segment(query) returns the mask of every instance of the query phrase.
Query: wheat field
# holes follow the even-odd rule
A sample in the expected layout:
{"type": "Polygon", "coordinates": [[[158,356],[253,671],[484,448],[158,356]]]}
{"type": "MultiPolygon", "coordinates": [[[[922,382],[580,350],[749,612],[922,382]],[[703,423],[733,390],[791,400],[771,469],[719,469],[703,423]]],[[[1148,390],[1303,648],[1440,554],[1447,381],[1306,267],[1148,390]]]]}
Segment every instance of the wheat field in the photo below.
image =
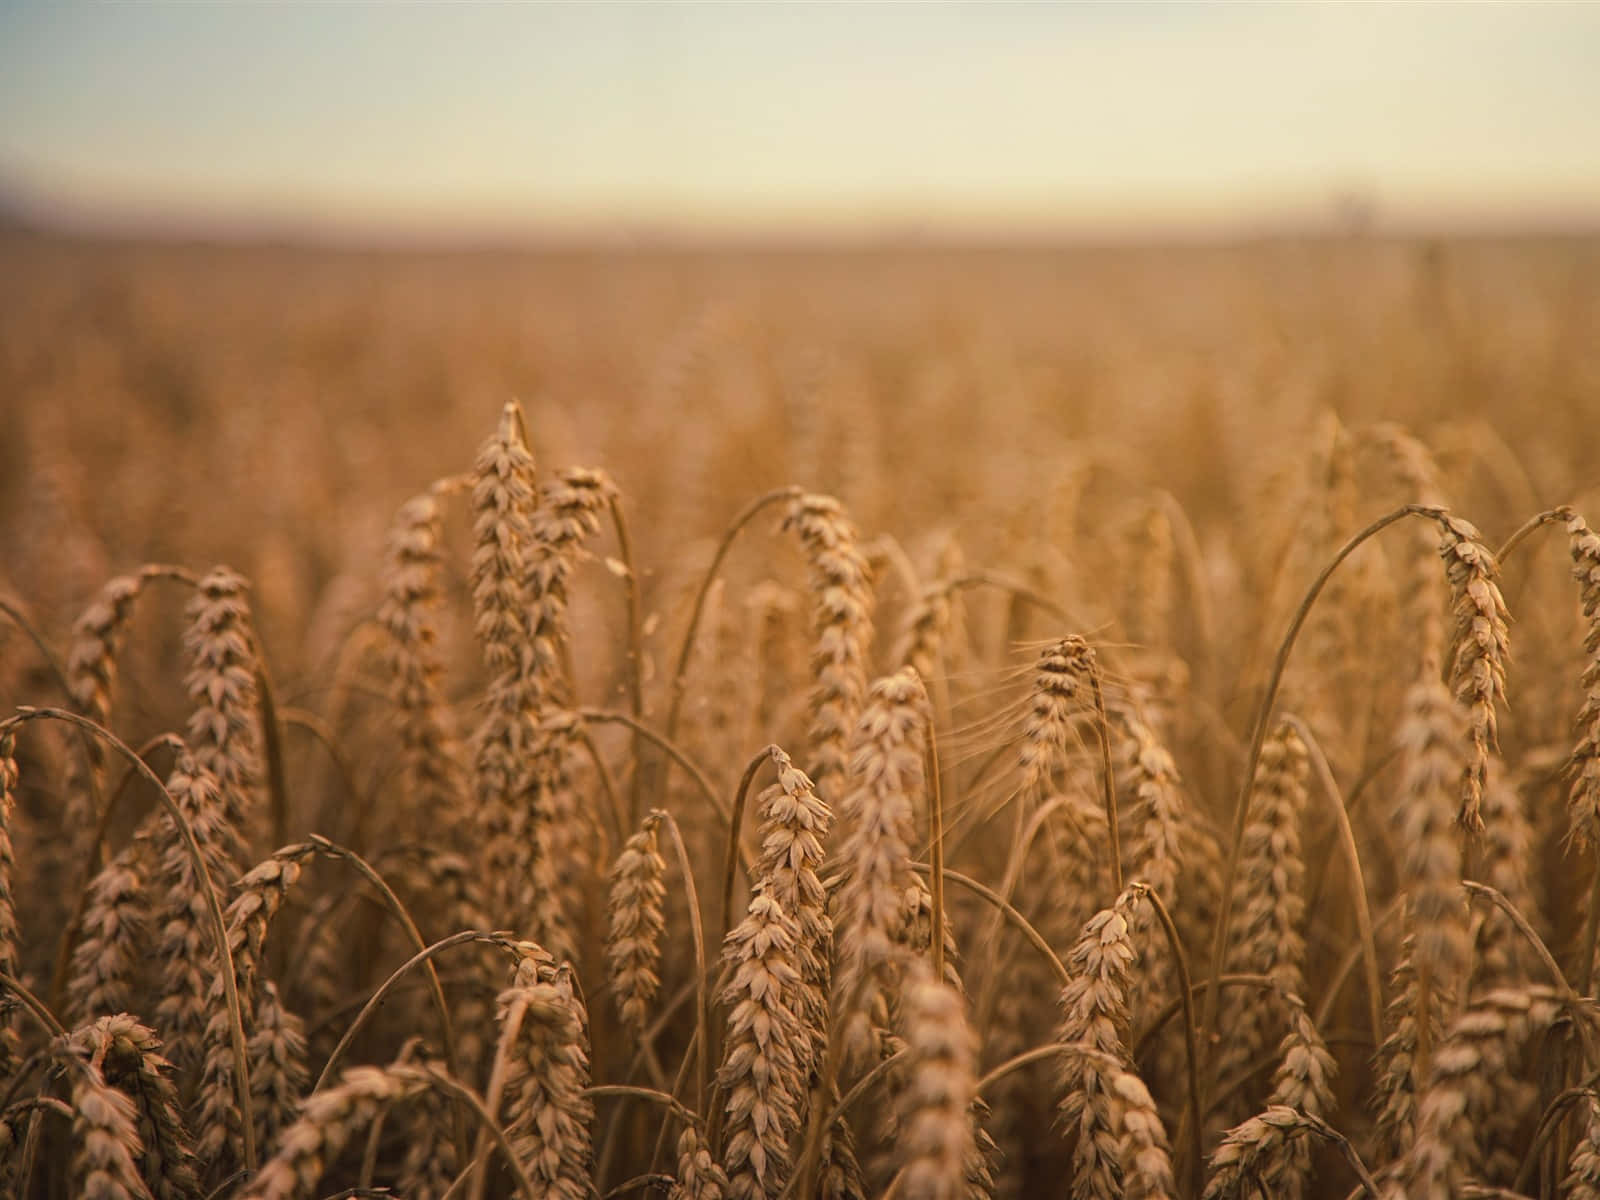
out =
{"type": "Polygon", "coordinates": [[[1592,240],[1289,240],[1167,248],[391,252],[83,242],[0,237],[0,535],[0,1193],[22,1197],[889,1197],[1600,1197],[1600,535],[1600,244],[1592,240]]]}

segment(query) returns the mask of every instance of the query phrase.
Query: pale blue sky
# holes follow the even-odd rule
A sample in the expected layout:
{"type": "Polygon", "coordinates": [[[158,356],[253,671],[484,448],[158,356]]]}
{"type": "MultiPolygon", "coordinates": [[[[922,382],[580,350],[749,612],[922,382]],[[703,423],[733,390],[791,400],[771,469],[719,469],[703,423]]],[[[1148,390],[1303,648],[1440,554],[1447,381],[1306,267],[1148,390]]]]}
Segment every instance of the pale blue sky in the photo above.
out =
{"type": "Polygon", "coordinates": [[[1600,211],[1600,4],[901,5],[37,4],[0,0],[0,172],[67,214],[126,216],[146,222],[423,232],[817,230],[1133,231],[1166,228],[1232,230],[1326,214],[1333,194],[1349,188],[1375,195],[1383,218],[1397,223],[1594,222],[1600,211]]]}

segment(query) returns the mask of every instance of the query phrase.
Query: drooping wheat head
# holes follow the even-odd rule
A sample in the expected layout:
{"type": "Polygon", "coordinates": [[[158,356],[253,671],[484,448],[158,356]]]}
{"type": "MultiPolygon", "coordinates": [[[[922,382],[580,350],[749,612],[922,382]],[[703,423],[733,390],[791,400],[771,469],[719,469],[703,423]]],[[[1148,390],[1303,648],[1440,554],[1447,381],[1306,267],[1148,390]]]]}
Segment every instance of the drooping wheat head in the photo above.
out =
{"type": "Polygon", "coordinates": [[[554,1200],[585,1200],[591,1188],[593,1103],[584,1093],[590,1082],[587,1015],[568,966],[552,969],[536,965],[530,970],[519,968],[517,983],[500,997],[503,1010],[512,1003],[525,1005],[523,1021],[505,1083],[505,1129],[516,1156],[537,1188],[554,1200]]]}
{"type": "Polygon", "coordinates": [[[1481,809],[1491,755],[1498,751],[1496,704],[1506,703],[1506,674],[1509,658],[1508,614],[1497,583],[1498,566],[1475,527],[1458,517],[1440,517],[1441,538],[1439,550],[1451,588],[1455,621],[1451,641],[1451,685],[1456,697],[1468,711],[1469,755],[1463,771],[1460,822],[1471,833],[1483,832],[1481,809]]]}
{"type": "Polygon", "coordinates": [[[203,1193],[198,1175],[196,1152],[178,1102],[177,1090],[170,1076],[171,1064],[159,1053],[161,1044],[155,1033],[126,1012],[99,1018],[74,1030],[69,1041],[74,1051],[99,1070],[104,1083],[133,1100],[140,1149],[136,1156],[140,1175],[154,1200],[197,1200],[203,1193]]]}

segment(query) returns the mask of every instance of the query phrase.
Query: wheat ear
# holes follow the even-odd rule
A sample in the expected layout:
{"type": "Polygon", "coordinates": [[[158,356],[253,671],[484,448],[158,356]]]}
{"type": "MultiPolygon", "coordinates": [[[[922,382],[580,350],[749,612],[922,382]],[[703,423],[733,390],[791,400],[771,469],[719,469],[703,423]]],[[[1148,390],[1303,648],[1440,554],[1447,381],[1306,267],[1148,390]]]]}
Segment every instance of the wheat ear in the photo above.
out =
{"type": "Polygon", "coordinates": [[[923,787],[923,748],[924,692],[914,672],[904,670],[874,683],[856,730],[850,769],[855,785],[840,805],[844,834],[839,851],[846,875],[837,892],[837,964],[833,992],[835,1049],[831,1052],[838,1066],[858,1067],[873,1060],[873,1028],[885,1028],[898,981],[903,952],[896,933],[902,926],[902,899],[911,880],[911,846],[915,839],[914,801],[923,787]]]}
{"type": "Polygon", "coordinates": [[[57,1058],[72,1072],[71,1101],[78,1148],[71,1167],[79,1195],[99,1200],[153,1200],[137,1165],[145,1149],[138,1132],[138,1110],[131,1097],[107,1084],[96,1056],[104,1051],[100,1045],[85,1045],[70,1039],[57,1051],[57,1058]]]}
{"type": "MultiPolygon", "coordinates": [[[[0,971],[14,979],[20,976],[19,964],[20,936],[14,893],[15,860],[12,837],[17,808],[16,797],[19,775],[15,754],[15,737],[10,729],[0,730],[0,971]]],[[[10,1076],[15,1067],[20,1044],[11,1021],[10,1007],[0,1007],[0,1074],[10,1076]]]]}
{"type": "Polygon", "coordinates": [[[1574,1145],[1568,1162],[1569,1172],[1562,1184],[1570,1200],[1600,1200],[1600,1098],[1591,1090],[1584,1099],[1583,1111],[1584,1117],[1583,1134],[1574,1145]]]}
{"type": "Polygon", "coordinates": [[[801,494],[792,500],[784,524],[799,536],[809,567],[810,590],[813,598],[811,669],[814,680],[810,701],[811,768],[808,772],[822,798],[836,803],[846,786],[849,769],[849,745],[867,688],[867,657],[872,634],[873,591],[869,564],[859,548],[856,529],[837,500],[818,494],[801,494]]]}
{"type": "Polygon", "coordinates": [[[622,1023],[635,1037],[642,1036],[660,982],[661,940],[664,927],[665,864],[658,847],[659,816],[649,815],[640,830],[628,839],[611,870],[607,958],[622,1023]]]}
{"type": "Polygon", "coordinates": [[[668,1194],[669,1200],[722,1200],[729,1194],[730,1184],[726,1173],[713,1157],[701,1133],[693,1123],[687,1123],[681,1133],[677,1144],[678,1168],[676,1177],[668,1194]]]}
{"type": "Polygon", "coordinates": [[[910,1200],[956,1200],[966,1196],[968,1164],[978,1157],[970,1111],[977,1098],[975,1073],[977,1040],[967,1019],[964,999],[954,988],[936,976],[923,958],[914,959],[903,990],[902,1009],[909,1060],[905,1081],[898,1094],[897,1158],[900,1162],[900,1194],[910,1200]]]}
{"type": "Polygon", "coordinates": [[[248,584],[241,575],[221,565],[202,578],[187,610],[189,622],[184,641],[193,661],[186,682],[192,707],[186,738],[196,762],[215,779],[223,807],[225,844],[231,856],[238,856],[254,809],[260,774],[259,751],[261,711],[258,683],[260,664],[247,597],[248,584]]]}
{"type": "Polygon", "coordinates": [[[722,1152],[732,1198],[773,1198],[781,1193],[793,1167],[789,1144],[800,1125],[800,1107],[807,1083],[801,1060],[810,1047],[799,1009],[801,977],[795,956],[798,931],[794,918],[764,886],[751,899],[746,917],[729,933],[722,955],[732,979],[721,998],[727,1009],[727,1027],[718,1083],[725,1097],[722,1152]]]}
{"type": "Polygon", "coordinates": [[[287,1200],[311,1194],[327,1168],[354,1133],[371,1123],[387,1107],[420,1093],[427,1085],[426,1078],[405,1069],[358,1066],[345,1071],[338,1085],[312,1095],[306,1101],[296,1122],[282,1134],[276,1153],[247,1183],[239,1200],[287,1200]]]}
{"type": "MultiPolygon", "coordinates": [[[[317,852],[309,842],[284,848],[245,874],[238,883],[238,894],[227,910],[229,952],[233,955],[240,1004],[252,1052],[251,1090],[268,1101],[269,1109],[256,1109],[265,1129],[274,1132],[299,1096],[293,1081],[304,1083],[304,1045],[294,1025],[285,1028],[286,1017],[271,990],[270,1022],[263,1024],[259,974],[266,928],[301,873],[301,864],[317,852]],[[271,1053],[255,1053],[258,1040],[271,1053]]],[[[198,1124],[198,1150],[213,1169],[225,1164],[239,1141],[241,1124],[226,1007],[220,980],[213,980],[208,997],[210,1014],[205,1027],[198,1124]]]]}
{"type": "Polygon", "coordinates": [[[1443,558],[1452,592],[1455,621],[1452,637],[1451,681],[1455,696],[1468,709],[1469,755],[1462,772],[1460,822],[1471,833],[1483,832],[1481,809],[1491,755],[1498,750],[1496,704],[1506,704],[1506,672],[1509,660],[1508,614],[1497,583],[1498,565],[1475,527],[1465,520],[1447,515],[1440,518],[1441,537],[1438,555],[1443,558]]]}
{"type": "MultiPolygon", "coordinates": [[[[1266,975],[1283,991],[1297,995],[1303,993],[1305,863],[1301,851],[1300,823],[1307,799],[1310,764],[1307,749],[1292,725],[1283,721],[1264,743],[1250,797],[1250,816],[1245,828],[1233,908],[1236,915],[1228,952],[1228,970],[1266,975]]],[[[1220,1060],[1220,1074],[1227,1076],[1255,1061],[1268,1043],[1269,1014],[1258,1003],[1242,1009],[1220,1060]]]]}
{"type": "Polygon", "coordinates": [[[520,792],[533,751],[533,728],[537,712],[530,658],[523,575],[534,496],[534,462],[522,436],[521,410],[508,402],[495,433],[481,446],[475,463],[472,502],[475,546],[472,558],[471,581],[476,635],[490,676],[484,717],[477,731],[474,766],[475,811],[485,875],[493,892],[487,899],[495,910],[522,924],[520,881],[525,875],[529,845],[520,792]]]}
{"type": "Polygon", "coordinates": [[[1576,721],[1578,740],[1572,753],[1573,777],[1569,808],[1572,837],[1582,845],[1600,845],[1600,538],[1575,511],[1566,521],[1573,575],[1579,586],[1581,608],[1586,625],[1583,645],[1587,658],[1579,683],[1584,697],[1576,721]]]}
{"type": "Polygon", "coordinates": [[[827,991],[834,940],[833,924],[827,910],[827,896],[819,874],[825,855],[824,844],[833,817],[805,773],[793,765],[788,755],[774,744],[768,751],[777,779],[758,797],[760,854],[755,875],[784,911],[795,918],[797,937],[795,952],[800,978],[799,1010],[811,1043],[803,1065],[808,1074],[821,1068],[828,1027],[827,991]]]}
{"type": "MultiPolygon", "coordinates": [[[[1231,1130],[1211,1160],[1211,1173],[1202,1200],[1227,1200],[1252,1196],[1257,1190],[1256,1181],[1270,1178],[1288,1156],[1291,1148],[1309,1134],[1349,1146],[1347,1142],[1322,1119],[1283,1105],[1270,1105],[1261,1113],[1231,1130]]],[[[1364,1180],[1369,1196],[1389,1195],[1380,1191],[1368,1175],[1364,1180]]]]}
{"type": "Polygon", "coordinates": [[[554,1200],[586,1200],[591,1191],[593,1102],[584,1094],[590,1082],[587,1015],[568,966],[551,970],[532,957],[519,967],[517,982],[501,998],[502,1008],[517,1004],[524,1011],[521,1028],[506,1076],[505,1130],[514,1153],[538,1192],[554,1200]]]}
{"type": "MultiPolygon", "coordinates": [[[[206,884],[179,828],[169,815],[162,814],[157,824],[157,857],[167,887],[157,912],[157,953],[167,985],[155,1008],[156,1021],[165,1036],[168,1053],[178,1070],[180,1081],[192,1080],[203,1060],[202,1039],[208,1023],[214,958],[226,948],[216,945],[207,918],[206,884]]],[[[188,750],[181,751],[166,786],[201,850],[207,875],[219,887],[236,873],[228,847],[233,840],[222,793],[214,777],[188,750]]]]}
{"type": "Polygon", "coordinates": [[[132,1009],[135,976],[146,952],[151,914],[147,882],[151,856],[148,840],[140,840],[122,850],[96,874],[90,883],[80,939],[74,949],[66,992],[69,1018],[79,1022],[132,1009]]]}
{"type": "MultiPolygon", "coordinates": [[[[1132,941],[1133,926],[1142,923],[1145,891],[1135,886],[1121,894],[1114,905],[1097,913],[1085,926],[1066,963],[1072,977],[1060,996],[1061,1021],[1055,1038],[1058,1044],[1083,1043],[1129,1068],[1127,1045],[1130,1018],[1129,997],[1138,956],[1132,941]]],[[[1095,1056],[1070,1055],[1065,1058],[1060,1084],[1060,1117],[1064,1129],[1074,1135],[1072,1194],[1078,1200],[1112,1200],[1123,1192],[1123,1170],[1120,1147],[1120,1118],[1109,1072],[1095,1056]]]]}
{"type": "Polygon", "coordinates": [[[1396,1158],[1410,1148],[1414,1129],[1416,1097],[1426,1079],[1432,1042],[1451,1008],[1469,953],[1464,900],[1460,890],[1462,850],[1455,826],[1462,773],[1462,714],[1449,693],[1430,671],[1409,691],[1405,717],[1397,738],[1405,766],[1397,818],[1405,857],[1401,866],[1408,881],[1404,954],[1395,973],[1389,1035],[1380,1049],[1377,1129],[1380,1143],[1396,1158]]]}
{"type": "Polygon", "coordinates": [[[442,499],[463,484],[462,479],[442,480],[400,507],[388,536],[378,620],[388,636],[388,662],[397,709],[403,768],[403,790],[408,804],[424,819],[443,827],[460,806],[462,787],[453,734],[439,683],[443,668],[437,648],[440,595],[442,499]]]}
{"type": "Polygon", "coordinates": [[[73,1031],[70,1042],[74,1050],[100,1071],[105,1084],[127,1095],[134,1102],[140,1146],[137,1158],[139,1171],[154,1200],[196,1200],[203,1194],[196,1171],[197,1161],[192,1142],[182,1116],[175,1087],[170,1077],[171,1064],[159,1053],[161,1043],[154,1032],[126,1013],[100,1018],[73,1031]]]}
{"type": "Polygon", "coordinates": [[[1512,1054],[1531,1028],[1547,1025],[1559,1009],[1551,998],[1538,996],[1532,988],[1498,989],[1477,1000],[1453,1022],[1448,1035],[1430,1061],[1430,1074],[1419,1104],[1415,1139],[1401,1168],[1410,1194],[1421,1196],[1456,1194],[1467,1178],[1480,1173],[1480,1127],[1500,1099],[1505,1081],[1515,1077],[1512,1054]]]}

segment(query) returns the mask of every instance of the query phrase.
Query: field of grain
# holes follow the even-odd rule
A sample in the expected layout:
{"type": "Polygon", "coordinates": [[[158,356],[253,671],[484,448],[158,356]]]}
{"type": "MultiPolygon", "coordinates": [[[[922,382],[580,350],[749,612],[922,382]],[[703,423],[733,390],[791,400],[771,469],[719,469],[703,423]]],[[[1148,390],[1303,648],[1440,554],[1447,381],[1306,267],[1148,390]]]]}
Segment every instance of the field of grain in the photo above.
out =
{"type": "Polygon", "coordinates": [[[1599,1196],[1600,536],[1600,242],[1339,239],[1163,248],[387,252],[95,243],[8,235],[0,251],[0,1193],[28,1197],[895,1197],[1599,1196]]]}

